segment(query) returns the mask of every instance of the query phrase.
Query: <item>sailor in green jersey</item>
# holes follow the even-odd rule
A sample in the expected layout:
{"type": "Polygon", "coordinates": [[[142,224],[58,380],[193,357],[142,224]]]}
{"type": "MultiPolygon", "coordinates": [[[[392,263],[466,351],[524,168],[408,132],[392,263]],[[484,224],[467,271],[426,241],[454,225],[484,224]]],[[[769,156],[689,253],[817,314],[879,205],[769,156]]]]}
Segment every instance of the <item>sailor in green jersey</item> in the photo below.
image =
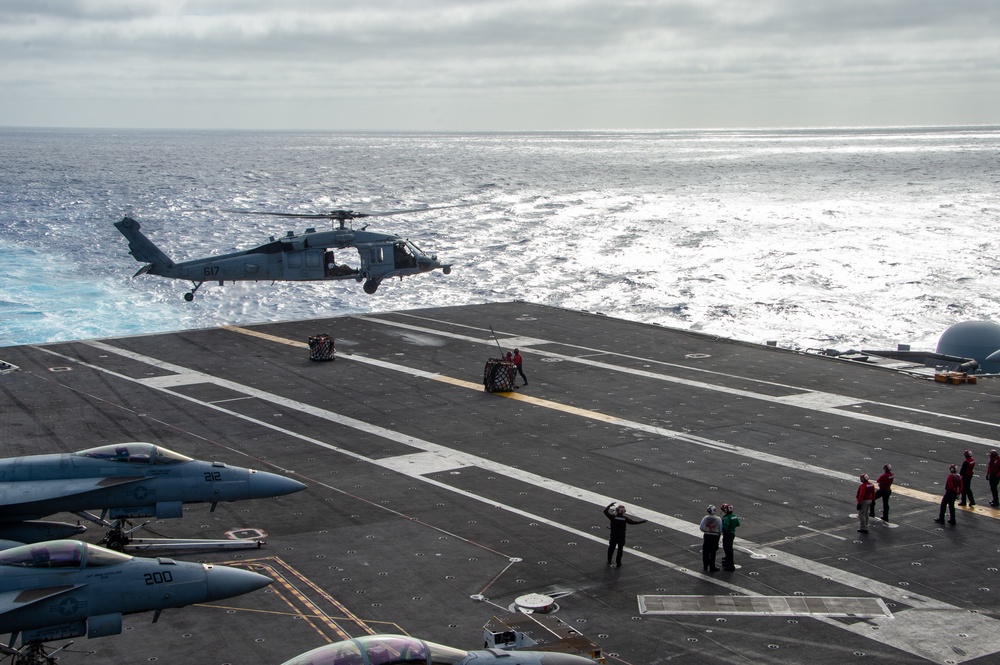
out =
{"type": "Polygon", "coordinates": [[[735,566],[733,548],[733,544],[735,537],[735,530],[741,523],[739,518],[735,515],[733,505],[726,503],[721,506],[723,514],[722,521],[722,542],[724,553],[724,557],[722,563],[723,570],[735,571],[735,566]]]}

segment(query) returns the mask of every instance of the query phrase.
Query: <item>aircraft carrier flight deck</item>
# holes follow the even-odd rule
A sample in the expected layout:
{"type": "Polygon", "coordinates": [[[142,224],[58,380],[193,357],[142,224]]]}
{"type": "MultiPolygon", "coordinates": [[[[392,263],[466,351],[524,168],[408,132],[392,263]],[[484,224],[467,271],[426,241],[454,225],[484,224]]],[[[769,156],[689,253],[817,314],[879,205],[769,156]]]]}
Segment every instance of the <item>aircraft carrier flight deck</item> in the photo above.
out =
{"type": "MultiPolygon", "coordinates": [[[[281,473],[307,484],[309,489],[277,498],[185,507],[184,517],[149,523],[145,534],[181,538],[264,538],[262,548],[169,556],[241,566],[273,578],[271,587],[228,600],[163,612],[155,624],[150,613],[126,616],[122,635],[73,641],[59,663],[278,664],[322,644],[373,633],[401,633],[464,649],[482,649],[484,624],[526,608],[555,617],[599,646],[606,663],[634,665],[665,663],[999,663],[1000,651],[1000,513],[992,507],[984,471],[989,449],[1000,448],[1000,376],[956,385],[883,367],[522,302],[508,302],[49,344],[0,348],[0,388],[0,456],[69,452],[119,442],[148,441],[192,457],[281,473]],[[734,571],[704,572],[698,525],[710,504],[732,503],[739,518],[734,571]],[[949,464],[960,464],[967,448],[978,459],[974,507],[959,508],[956,525],[935,523],[949,464]],[[861,472],[876,478],[887,462],[895,473],[889,523],[872,518],[868,533],[860,533],[855,498],[861,472]],[[484,364],[499,355],[519,347],[529,385],[498,393],[484,390],[484,364]],[[613,501],[648,523],[630,525],[622,567],[607,566],[608,520],[602,511],[613,501]],[[334,361],[310,360],[309,337],[332,337],[334,361]],[[525,607],[526,599],[544,599],[544,607],[525,607]]],[[[80,538],[97,543],[103,530],[92,524],[80,538]]]]}

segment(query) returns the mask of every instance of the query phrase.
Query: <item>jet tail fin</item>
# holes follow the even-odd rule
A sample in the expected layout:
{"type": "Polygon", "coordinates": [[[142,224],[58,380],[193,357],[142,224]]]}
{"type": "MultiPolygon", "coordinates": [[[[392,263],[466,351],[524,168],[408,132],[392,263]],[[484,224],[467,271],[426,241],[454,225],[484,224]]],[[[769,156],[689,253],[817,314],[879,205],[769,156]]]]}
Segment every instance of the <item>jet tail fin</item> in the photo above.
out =
{"type": "Polygon", "coordinates": [[[115,226],[129,242],[130,253],[138,261],[151,264],[135,275],[148,272],[154,268],[169,268],[174,265],[173,261],[140,231],[140,223],[127,216],[120,221],[115,223],[115,226]]]}

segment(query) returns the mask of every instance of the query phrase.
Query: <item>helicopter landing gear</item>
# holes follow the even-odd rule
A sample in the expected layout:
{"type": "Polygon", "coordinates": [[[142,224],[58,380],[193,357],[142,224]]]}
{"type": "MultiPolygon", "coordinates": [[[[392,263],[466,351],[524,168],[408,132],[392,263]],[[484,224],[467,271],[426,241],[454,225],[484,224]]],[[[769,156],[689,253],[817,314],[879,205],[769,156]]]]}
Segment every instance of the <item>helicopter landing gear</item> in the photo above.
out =
{"type": "Polygon", "coordinates": [[[364,283],[363,288],[364,292],[368,294],[374,294],[377,290],[380,284],[381,280],[369,279],[364,283]]]}
{"type": "Polygon", "coordinates": [[[184,294],[184,300],[188,302],[193,301],[195,292],[201,287],[204,282],[193,282],[194,286],[190,292],[184,294]]]}

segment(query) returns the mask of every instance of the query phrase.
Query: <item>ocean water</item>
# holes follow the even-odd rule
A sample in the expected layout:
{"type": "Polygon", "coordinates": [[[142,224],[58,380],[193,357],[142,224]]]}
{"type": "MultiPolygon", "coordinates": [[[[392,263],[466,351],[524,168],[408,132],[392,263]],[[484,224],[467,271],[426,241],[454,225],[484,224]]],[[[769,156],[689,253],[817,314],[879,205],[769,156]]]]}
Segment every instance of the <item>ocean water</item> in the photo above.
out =
{"type": "MultiPolygon", "coordinates": [[[[0,346],[494,301],[523,300],[794,348],[895,348],[897,342],[931,350],[946,327],[966,319],[1000,321],[1000,264],[995,247],[1000,228],[1000,127],[638,132],[438,133],[214,132],[0,129],[0,346]],[[151,276],[131,277],[139,267],[112,224],[128,212],[139,220],[148,236],[176,261],[244,249],[317,222],[232,214],[226,208],[311,212],[342,208],[371,212],[459,204],[470,206],[366,220],[370,228],[400,234],[455,266],[450,276],[437,273],[384,282],[376,294],[367,296],[355,282],[205,284],[190,304],[182,299],[190,284],[151,276]]],[[[502,329],[503,321],[482,321],[502,329]]]]}

